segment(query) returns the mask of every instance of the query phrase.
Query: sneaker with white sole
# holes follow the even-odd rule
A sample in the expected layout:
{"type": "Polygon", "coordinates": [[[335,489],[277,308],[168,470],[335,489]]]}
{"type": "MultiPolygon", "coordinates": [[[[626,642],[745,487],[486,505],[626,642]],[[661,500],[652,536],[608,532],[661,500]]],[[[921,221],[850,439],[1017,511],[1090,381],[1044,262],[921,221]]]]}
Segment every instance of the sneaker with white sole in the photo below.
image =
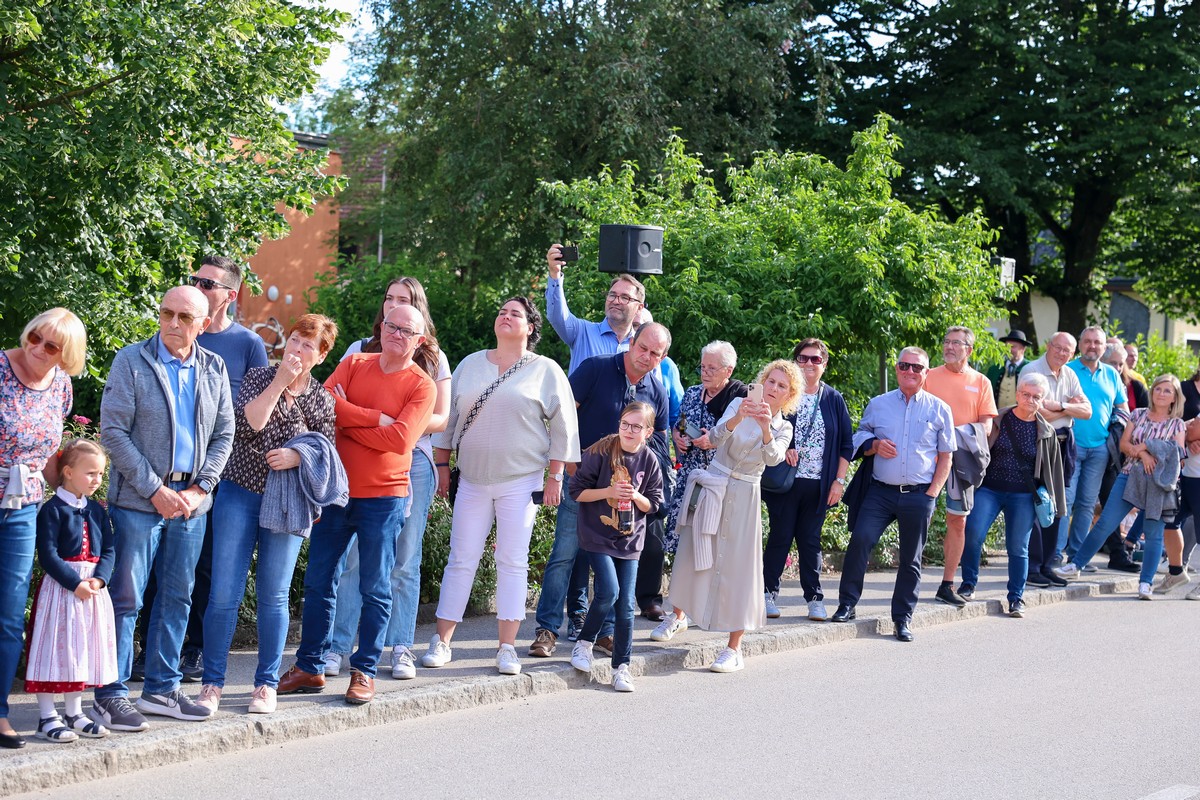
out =
{"type": "Polygon", "coordinates": [[[1052,573],[1061,579],[1067,580],[1079,577],[1081,570],[1074,562],[1068,562],[1059,567],[1051,567],[1052,573]]]}
{"type": "Polygon", "coordinates": [[[145,692],[139,697],[136,703],[138,709],[144,713],[169,717],[184,721],[203,721],[208,719],[212,713],[209,708],[197,704],[177,687],[170,692],[163,694],[156,694],[145,692]]]}
{"type": "Polygon", "coordinates": [[[211,684],[206,684],[201,687],[201,690],[196,700],[196,704],[207,708],[211,714],[216,713],[219,707],[220,700],[222,695],[222,688],[211,684]]]}
{"type": "Polygon", "coordinates": [[[808,611],[808,619],[814,621],[826,621],[829,617],[823,600],[812,600],[807,603],[808,611]]]}
{"type": "Polygon", "coordinates": [[[339,676],[342,666],[342,661],[343,657],[340,653],[328,652],[323,659],[323,672],[326,677],[335,677],[339,676]]]}
{"type": "Polygon", "coordinates": [[[651,632],[650,637],[653,641],[662,642],[670,641],[677,634],[687,630],[688,626],[688,620],[686,615],[677,618],[673,611],[667,615],[651,632]]]}
{"type": "Polygon", "coordinates": [[[740,651],[725,646],[708,669],[713,672],[722,673],[736,672],[744,668],[744,664],[740,651]]]}
{"type": "Polygon", "coordinates": [[[633,692],[635,689],[628,663],[619,666],[613,671],[612,680],[612,685],[615,691],[622,692],[633,692]]]}
{"type": "Polygon", "coordinates": [[[392,649],[391,671],[393,679],[402,680],[410,680],[416,678],[415,656],[407,646],[399,645],[392,649]]]}
{"type": "Polygon", "coordinates": [[[1143,582],[1138,584],[1137,598],[1140,600],[1153,600],[1152,587],[1150,583],[1143,582]]]}
{"type": "Polygon", "coordinates": [[[126,697],[111,697],[113,698],[95,699],[89,715],[93,720],[112,730],[124,732],[138,732],[147,730],[150,726],[145,718],[126,697]]]}
{"type": "Polygon", "coordinates": [[[277,707],[277,693],[274,688],[266,685],[258,686],[253,690],[248,708],[248,713],[253,714],[269,714],[274,712],[277,707]]]}
{"type": "Polygon", "coordinates": [[[765,614],[767,618],[773,619],[781,617],[781,612],[777,604],[778,592],[773,592],[769,591],[764,593],[765,614]]]}
{"type": "Polygon", "coordinates": [[[421,657],[420,661],[422,666],[428,668],[436,668],[441,667],[448,663],[452,660],[452,650],[448,643],[442,640],[439,635],[435,634],[431,640],[427,652],[421,657]]]}
{"type": "Polygon", "coordinates": [[[496,659],[496,666],[499,674],[506,675],[517,675],[521,673],[522,665],[513,645],[505,643],[498,648],[496,659]]]}
{"type": "Polygon", "coordinates": [[[1167,574],[1155,589],[1155,593],[1164,594],[1169,592],[1175,588],[1187,584],[1190,580],[1190,574],[1185,566],[1183,572],[1177,575],[1167,574]]]}
{"type": "Polygon", "coordinates": [[[1198,586],[1192,589],[1185,597],[1185,599],[1190,600],[1200,600],[1200,584],[1198,586]]]}
{"type": "Polygon", "coordinates": [[[593,666],[593,643],[586,640],[579,639],[573,647],[570,661],[573,667],[581,672],[590,673],[593,666]]]}

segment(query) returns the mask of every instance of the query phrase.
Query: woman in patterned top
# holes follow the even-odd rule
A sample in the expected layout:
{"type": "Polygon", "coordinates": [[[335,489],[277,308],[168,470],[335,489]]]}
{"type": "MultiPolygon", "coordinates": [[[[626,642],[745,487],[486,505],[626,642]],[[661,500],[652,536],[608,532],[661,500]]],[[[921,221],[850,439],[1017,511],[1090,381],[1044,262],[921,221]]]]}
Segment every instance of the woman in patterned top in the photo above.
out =
{"type": "Polygon", "coordinates": [[[270,713],[275,710],[279,671],[289,623],[288,596],[293,572],[303,538],[259,526],[260,509],[269,471],[297,467],[300,462],[297,452],[282,446],[298,434],[313,431],[335,440],[334,397],[311,374],[312,368],[324,361],[337,337],[337,324],[323,315],[305,314],[297,320],[287,339],[281,364],[248,370],[234,404],[235,422],[234,446],[213,505],[214,525],[212,588],[204,620],[205,640],[203,684],[197,702],[215,712],[220,701],[238,609],[244,595],[250,563],[257,546],[256,590],[259,655],[249,713],[270,713]]]}
{"type": "Polygon", "coordinates": [[[828,509],[841,501],[849,460],[853,453],[851,420],[842,394],[822,381],[829,359],[828,346],[818,338],[803,339],[794,349],[793,358],[805,382],[797,411],[786,419],[793,425],[793,441],[786,454],[786,463],[797,469],[791,488],[783,493],[762,492],[769,514],[769,531],[763,559],[766,616],[774,619],[781,615],[777,602],[781,578],[792,542],[796,543],[800,578],[810,620],[819,621],[827,619],[820,579],[822,560],[820,535],[828,509]]]}
{"type": "Polygon", "coordinates": [[[0,493],[4,494],[0,506],[0,747],[16,749],[26,744],[8,722],[8,695],[14,679],[23,644],[24,618],[36,540],[36,517],[44,490],[43,474],[57,485],[56,455],[61,441],[64,420],[74,402],[70,378],[83,370],[87,337],[81,320],[65,308],[54,308],[35,317],[25,327],[20,338],[20,347],[3,351],[0,357],[0,493]]]}

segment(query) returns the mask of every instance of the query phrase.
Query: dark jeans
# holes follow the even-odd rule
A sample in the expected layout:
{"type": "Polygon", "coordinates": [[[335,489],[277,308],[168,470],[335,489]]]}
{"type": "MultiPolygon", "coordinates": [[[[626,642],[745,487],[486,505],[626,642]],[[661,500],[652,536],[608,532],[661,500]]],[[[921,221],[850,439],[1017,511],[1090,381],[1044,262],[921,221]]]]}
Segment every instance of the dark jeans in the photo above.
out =
{"type": "MultiPolygon", "coordinates": [[[[193,649],[202,650],[204,645],[203,624],[211,590],[213,538],[213,515],[208,513],[200,556],[195,569],[195,580],[192,596],[192,605],[187,624],[184,650],[193,649]]],[[[144,650],[147,640],[149,622],[157,594],[157,585],[156,570],[152,571],[143,596],[143,605],[137,623],[137,633],[144,650]]],[[[219,486],[213,492],[214,503],[219,486]]]]}
{"type": "Polygon", "coordinates": [[[610,614],[615,614],[614,640],[611,663],[614,668],[629,662],[631,657],[636,583],[639,566],[638,561],[633,559],[620,559],[603,554],[580,551],[588,559],[594,574],[594,597],[578,639],[593,643],[610,614]]]}
{"type": "Polygon", "coordinates": [[[937,500],[921,490],[900,493],[899,488],[873,481],[865,494],[846,553],[839,593],[839,604],[854,607],[861,597],[869,555],[890,523],[896,520],[899,530],[899,552],[897,577],[891,603],[892,620],[909,619],[917,602],[921,577],[921,561],[929,526],[937,500]]]}
{"type": "Polygon", "coordinates": [[[643,550],[638,561],[636,596],[637,605],[642,611],[655,604],[662,606],[663,598],[661,592],[664,555],[665,518],[657,514],[647,520],[647,528],[643,550]]]}
{"type": "Polygon", "coordinates": [[[1065,518],[1056,518],[1052,524],[1046,527],[1042,527],[1035,517],[1033,529],[1030,539],[1029,552],[1029,575],[1049,574],[1057,551],[1057,544],[1060,526],[1065,518]]]}
{"type": "Polygon", "coordinates": [[[796,478],[790,490],[785,493],[762,492],[768,510],[769,522],[768,540],[764,550],[763,571],[765,591],[776,592],[780,589],[780,580],[792,542],[796,543],[800,578],[806,602],[824,599],[820,583],[820,572],[822,559],[820,534],[828,509],[821,493],[821,480],[796,478]]]}

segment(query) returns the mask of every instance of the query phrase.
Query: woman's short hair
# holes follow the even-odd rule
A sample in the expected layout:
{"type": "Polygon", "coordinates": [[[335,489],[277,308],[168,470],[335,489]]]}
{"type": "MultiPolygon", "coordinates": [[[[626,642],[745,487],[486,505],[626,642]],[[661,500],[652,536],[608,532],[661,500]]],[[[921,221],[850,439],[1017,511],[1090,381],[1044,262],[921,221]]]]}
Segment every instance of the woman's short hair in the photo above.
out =
{"type": "Polygon", "coordinates": [[[79,438],[68,441],[63,447],[58,456],[58,467],[61,471],[62,467],[73,466],[83,457],[89,455],[99,456],[107,461],[107,453],[101,445],[89,439],[79,438]]]}
{"type": "Polygon", "coordinates": [[[21,347],[25,346],[29,332],[35,331],[47,338],[54,340],[62,346],[61,362],[68,375],[77,376],[83,371],[86,354],[86,331],[83,324],[77,316],[66,308],[56,307],[40,313],[27,323],[20,337],[21,347]]]}
{"type": "Polygon", "coordinates": [[[528,322],[532,328],[525,347],[530,351],[534,351],[541,338],[542,318],[535,304],[530,298],[523,296],[515,296],[507,299],[501,303],[501,308],[508,303],[515,302],[522,306],[528,322]]]}
{"type": "Polygon", "coordinates": [[[803,378],[794,361],[786,359],[775,359],[764,366],[760,371],[755,379],[755,383],[762,384],[772,371],[778,370],[784,372],[788,377],[790,388],[789,394],[782,406],[781,411],[784,415],[791,414],[797,409],[804,382],[803,378]]]}
{"type": "Polygon", "coordinates": [[[1050,390],[1049,382],[1046,377],[1038,372],[1026,371],[1019,376],[1017,387],[1019,389],[1021,386],[1030,385],[1036,386],[1042,394],[1044,401],[1050,390]]]}
{"type": "Polygon", "coordinates": [[[736,367],[737,361],[737,354],[735,349],[731,343],[721,340],[714,340],[703,347],[701,351],[701,358],[707,355],[712,355],[717,357],[723,367],[730,368],[736,367]]]}
{"type": "Polygon", "coordinates": [[[828,363],[829,357],[829,351],[827,345],[821,340],[817,338],[807,338],[800,341],[793,350],[792,359],[794,361],[799,357],[804,350],[813,347],[818,348],[824,361],[828,363]]]}
{"type": "Polygon", "coordinates": [[[1181,384],[1178,378],[1172,374],[1164,374],[1156,377],[1150,388],[1151,404],[1152,407],[1153,389],[1163,383],[1170,383],[1174,390],[1175,397],[1173,402],[1169,409],[1169,417],[1174,418],[1182,418],[1185,400],[1183,394],[1181,384]]]}
{"type": "Polygon", "coordinates": [[[338,326],[333,320],[323,315],[312,313],[302,315],[298,318],[288,333],[288,337],[294,332],[308,338],[316,339],[320,353],[323,357],[328,353],[335,343],[338,333],[338,326]]]}

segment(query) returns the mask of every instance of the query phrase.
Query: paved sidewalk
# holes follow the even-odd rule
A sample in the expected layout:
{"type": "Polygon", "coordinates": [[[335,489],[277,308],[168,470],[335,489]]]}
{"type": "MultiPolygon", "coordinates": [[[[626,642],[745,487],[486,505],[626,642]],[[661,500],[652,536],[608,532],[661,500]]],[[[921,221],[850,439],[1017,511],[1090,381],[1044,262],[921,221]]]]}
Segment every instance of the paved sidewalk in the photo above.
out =
{"type": "MultiPolygon", "coordinates": [[[[588,679],[569,665],[571,644],[562,638],[552,659],[534,659],[526,655],[534,630],[532,612],[523,625],[517,647],[525,670],[518,676],[500,676],[494,668],[496,626],[493,617],[470,617],[460,625],[453,643],[454,661],[440,669],[419,669],[416,680],[395,681],[385,669],[377,680],[375,701],[363,707],[349,706],[343,700],[349,672],[328,680],[324,694],[281,696],[276,714],[251,716],[246,713],[257,655],[247,651],[234,651],[220,712],[207,722],[186,723],[152,717],[150,731],[132,734],[112,733],[106,739],[54,745],[27,735],[29,744],[21,751],[0,751],[0,796],[56,787],[151,767],[370,725],[378,725],[583,686],[588,679]]],[[[847,625],[807,621],[806,606],[797,581],[786,582],[778,602],[784,615],[744,638],[743,650],[751,670],[754,656],[862,637],[890,635],[892,630],[889,610],[894,571],[868,573],[856,621],[847,625]]],[[[983,569],[974,602],[960,610],[932,600],[942,570],[926,569],[913,625],[917,648],[937,625],[1005,612],[1005,560],[993,558],[993,565],[983,569]]],[[[725,635],[690,629],[663,645],[648,639],[653,624],[639,617],[635,625],[633,671],[659,673],[707,666],[725,642],[725,635]]],[[[1103,570],[1064,588],[1026,590],[1027,615],[1045,604],[1112,593],[1134,594],[1138,576],[1103,570]]],[[[19,732],[35,730],[38,710],[33,695],[13,694],[11,720],[19,732]]],[[[836,608],[837,576],[826,576],[823,581],[829,613],[836,608]]],[[[418,626],[418,658],[433,632],[432,624],[418,626]]],[[[594,679],[608,682],[610,675],[607,659],[600,657],[594,679]]],[[[1159,602],[1181,600],[1187,589],[1179,589],[1159,602]]],[[[184,688],[194,697],[200,684],[185,684],[184,688]]],[[[293,650],[284,657],[285,668],[293,663],[293,650]]]]}

